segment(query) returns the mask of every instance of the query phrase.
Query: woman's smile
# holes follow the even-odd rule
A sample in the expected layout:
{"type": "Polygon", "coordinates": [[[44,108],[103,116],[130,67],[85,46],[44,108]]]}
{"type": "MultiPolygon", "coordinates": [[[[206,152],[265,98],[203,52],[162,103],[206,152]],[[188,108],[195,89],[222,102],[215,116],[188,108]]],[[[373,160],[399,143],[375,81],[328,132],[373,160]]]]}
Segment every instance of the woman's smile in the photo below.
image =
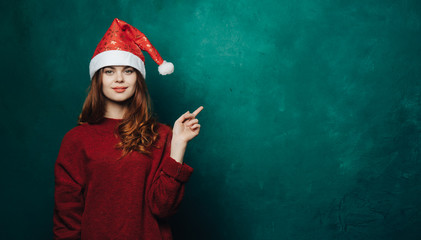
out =
{"type": "Polygon", "coordinates": [[[112,88],[117,92],[120,93],[124,92],[127,88],[128,87],[114,87],[116,88],[112,88]]]}

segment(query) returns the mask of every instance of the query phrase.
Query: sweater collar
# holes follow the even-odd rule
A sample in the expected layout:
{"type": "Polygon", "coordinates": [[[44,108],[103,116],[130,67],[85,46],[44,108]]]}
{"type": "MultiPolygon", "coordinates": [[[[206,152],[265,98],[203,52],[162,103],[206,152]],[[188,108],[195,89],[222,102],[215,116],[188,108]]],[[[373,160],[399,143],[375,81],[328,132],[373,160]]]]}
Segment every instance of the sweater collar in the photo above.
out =
{"type": "Polygon", "coordinates": [[[104,130],[114,130],[117,125],[123,120],[121,119],[117,119],[104,117],[98,124],[99,127],[104,130]]]}

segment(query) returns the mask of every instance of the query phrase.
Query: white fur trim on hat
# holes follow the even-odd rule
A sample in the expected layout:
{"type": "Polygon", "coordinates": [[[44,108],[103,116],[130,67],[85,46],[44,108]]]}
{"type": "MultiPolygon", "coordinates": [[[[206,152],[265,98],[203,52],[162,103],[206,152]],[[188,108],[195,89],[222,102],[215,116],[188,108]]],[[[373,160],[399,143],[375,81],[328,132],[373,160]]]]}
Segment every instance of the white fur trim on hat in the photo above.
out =
{"type": "Polygon", "coordinates": [[[165,75],[170,74],[174,72],[174,66],[171,62],[167,62],[164,60],[162,64],[158,67],[158,70],[161,75],[165,75]]]}
{"type": "Polygon", "coordinates": [[[146,77],[145,66],[143,61],[137,56],[130,52],[118,50],[109,50],[98,54],[93,58],[91,59],[89,67],[90,78],[92,79],[96,71],[106,66],[119,65],[130,66],[138,70],[142,75],[144,79],[146,77]]]}

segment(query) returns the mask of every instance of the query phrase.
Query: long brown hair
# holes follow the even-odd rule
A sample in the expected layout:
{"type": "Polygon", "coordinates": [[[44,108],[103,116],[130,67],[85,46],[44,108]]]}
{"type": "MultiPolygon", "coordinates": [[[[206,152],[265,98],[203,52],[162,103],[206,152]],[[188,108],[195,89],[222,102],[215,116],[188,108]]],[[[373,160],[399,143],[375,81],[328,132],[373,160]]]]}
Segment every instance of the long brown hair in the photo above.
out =
{"type": "MultiPolygon", "coordinates": [[[[158,124],[158,118],[152,110],[152,102],[144,79],[140,72],[136,69],[133,70],[137,73],[136,87],[134,95],[126,101],[128,108],[123,117],[114,134],[120,137],[120,142],[115,147],[123,150],[120,159],[133,151],[137,151],[145,154],[149,156],[151,152],[149,149],[157,142],[159,135],[157,130],[158,124]]],[[[103,120],[105,112],[105,97],[102,90],[102,77],[104,69],[103,67],[94,74],[88,90],[89,91],[78,119],[78,125],[85,124],[85,123],[94,124],[98,123],[103,120]]],[[[154,145],[155,147],[159,148],[159,146],[154,145]]]]}

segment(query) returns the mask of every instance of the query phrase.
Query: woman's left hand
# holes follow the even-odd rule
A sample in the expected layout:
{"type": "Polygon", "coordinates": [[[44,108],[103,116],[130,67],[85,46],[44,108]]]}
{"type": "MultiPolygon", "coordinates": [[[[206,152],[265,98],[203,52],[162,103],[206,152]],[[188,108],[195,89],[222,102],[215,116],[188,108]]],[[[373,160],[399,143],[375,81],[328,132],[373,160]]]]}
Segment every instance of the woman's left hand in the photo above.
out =
{"type": "Polygon", "coordinates": [[[200,124],[198,124],[198,119],[196,119],[197,114],[203,109],[203,106],[198,107],[193,113],[187,112],[178,118],[175,122],[173,128],[173,140],[175,141],[179,141],[183,143],[186,143],[198,135],[200,130],[200,124]]]}

